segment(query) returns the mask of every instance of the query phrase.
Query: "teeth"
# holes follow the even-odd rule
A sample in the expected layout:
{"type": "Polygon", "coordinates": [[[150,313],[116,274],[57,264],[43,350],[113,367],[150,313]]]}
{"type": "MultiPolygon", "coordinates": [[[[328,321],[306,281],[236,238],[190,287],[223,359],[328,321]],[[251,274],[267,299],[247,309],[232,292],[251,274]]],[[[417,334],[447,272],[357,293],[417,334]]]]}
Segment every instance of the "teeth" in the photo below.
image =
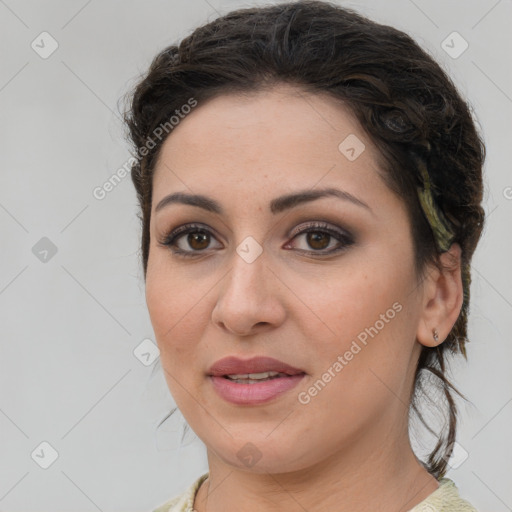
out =
{"type": "Polygon", "coordinates": [[[281,376],[286,376],[286,374],[273,371],[258,373],[244,374],[240,374],[226,375],[229,379],[238,381],[239,379],[244,381],[249,380],[262,380],[266,379],[270,377],[281,376]]]}

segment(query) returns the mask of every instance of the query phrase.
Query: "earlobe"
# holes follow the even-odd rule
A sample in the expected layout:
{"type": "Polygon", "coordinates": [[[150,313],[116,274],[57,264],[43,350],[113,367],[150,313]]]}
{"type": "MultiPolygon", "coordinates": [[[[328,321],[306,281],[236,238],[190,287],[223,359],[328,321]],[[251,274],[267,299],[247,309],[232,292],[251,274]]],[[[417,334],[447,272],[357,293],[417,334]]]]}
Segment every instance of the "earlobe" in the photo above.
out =
{"type": "Polygon", "coordinates": [[[418,342],[425,346],[434,347],[442,343],[447,337],[460,314],[463,301],[463,290],[461,274],[461,249],[459,245],[454,243],[447,252],[443,253],[439,256],[441,266],[441,270],[436,270],[430,273],[426,280],[424,290],[423,311],[421,312],[417,335],[418,342]]]}

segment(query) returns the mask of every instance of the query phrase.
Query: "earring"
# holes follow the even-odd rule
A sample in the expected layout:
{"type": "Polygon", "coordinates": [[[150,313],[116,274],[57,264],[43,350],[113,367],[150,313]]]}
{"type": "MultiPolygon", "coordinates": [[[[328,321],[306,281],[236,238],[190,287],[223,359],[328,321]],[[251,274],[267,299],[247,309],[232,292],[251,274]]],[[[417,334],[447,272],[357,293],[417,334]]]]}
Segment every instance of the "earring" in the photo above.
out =
{"type": "Polygon", "coordinates": [[[433,337],[436,342],[440,339],[439,338],[438,333],[436,329],[433,329],[433,337]]]}

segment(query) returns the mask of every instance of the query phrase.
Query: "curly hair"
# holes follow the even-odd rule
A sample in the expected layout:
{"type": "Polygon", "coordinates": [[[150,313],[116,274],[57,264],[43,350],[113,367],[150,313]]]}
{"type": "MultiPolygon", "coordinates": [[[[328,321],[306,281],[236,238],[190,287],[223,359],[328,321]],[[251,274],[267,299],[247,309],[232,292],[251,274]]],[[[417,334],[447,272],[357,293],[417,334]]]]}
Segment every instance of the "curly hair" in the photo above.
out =
{"type": "Polygon", "coordinates": [[[374,22],[353,11],[325,1],[308,0],[235,10],[200,27],[179,43],[168,46],[156,56],[131,93],[124,117],[132,145],[140,154],[132,166],[131,175],[140,206],[142,265],[146,276],[150,242],[149,226],[151,209],[153,172],[165,137],[143,152],[139,151],[170,115],[193,98],[200,104],[218,95],[264,90],[280,83],[293,84],[306,92],[327,94],[350,110],[378,149],[386,183],[405,203],[411,225],[417,275],[423,280],[429,262],[440,269],[440,247],[433,227],[417,194],[426,185],[421,170],[427,169],[432,202],[453,233],[450,242],[460,244],[464,301],[460,313],[447,338],[436,347],[423,346],[417,364],[410,405],[423,424],[431,431],[418,409],[420,394],[425,392],[424,385],[433,376],[443,395],[449,419],[437,434],[438,440],[423,466],[437,478],[445,474],[456,436],[457,410],[452,391],[465,398],[447,378],[446,355],[461,353],[466,360],[467,323],[470,289],[470,263],[484,225],[482,169],[486,149],[475,127],[469,106],[439,64],[408,35],[394,28],[374,22]]]}

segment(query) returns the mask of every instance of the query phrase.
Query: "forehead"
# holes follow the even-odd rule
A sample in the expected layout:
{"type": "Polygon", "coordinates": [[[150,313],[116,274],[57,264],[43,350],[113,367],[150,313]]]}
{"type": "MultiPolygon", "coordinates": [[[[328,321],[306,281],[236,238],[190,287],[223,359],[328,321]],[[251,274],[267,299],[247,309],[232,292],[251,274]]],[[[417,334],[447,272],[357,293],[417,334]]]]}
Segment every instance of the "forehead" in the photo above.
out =
{"type": "Polygon", "coordinates": [[[379,156],[378,151],[350,111],[340,102],[325,94],[311,94],[290,85],[282,85],[248,94],[223,94],[198,105],[175,127],[162,146],[155,170],[153,185],[154,203],[171,191],[216,192],[244,195],[249,199],[255,191],[267,191],[272,195],[297,189],[331,186],[342,186],[351,193],[369,195],[373,185],[375,197],[383,193],[385,185],[379,175],[382,171],[378,164],[379,156]]]}

